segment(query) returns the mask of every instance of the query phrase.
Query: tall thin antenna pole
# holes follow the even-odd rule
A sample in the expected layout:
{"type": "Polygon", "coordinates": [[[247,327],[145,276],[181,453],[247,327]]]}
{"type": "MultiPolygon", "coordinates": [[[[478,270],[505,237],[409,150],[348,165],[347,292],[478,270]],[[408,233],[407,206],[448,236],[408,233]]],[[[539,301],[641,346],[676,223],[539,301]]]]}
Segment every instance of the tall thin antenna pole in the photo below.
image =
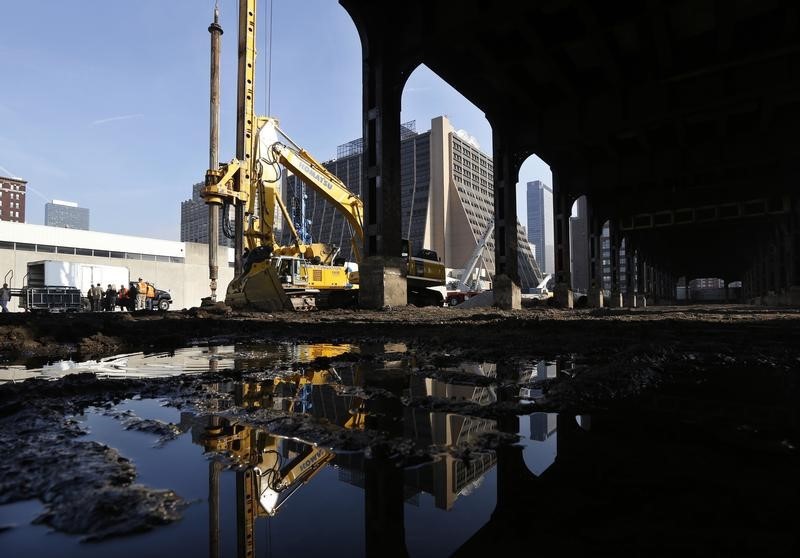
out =
{"type": "MultiPolygon", "coordinates": [[[[222,28],[219,24],[219,5],[215,2],[214,19],[208,28],[211,35],[210,86],[209,170],[217,170],[219,166],[218,162],[219,142],[220,112],[220,39],[223,32],[222,28]]],[[[218,274],[218,263],[217,259],[220,217],[220,204],[211,202],[208,206],[209,223],[208,230],[209,270],[210,286],[210,302],[216,302],[216,294],[218,274]]]]}
{"type": "Polygon", "coordinates": [[[273,14],[274,0],[267,0],[269,3],[268,31],[267,62],[266,64],[267,74],[266,116],[270,116],[271,112],[271,71],[273,24],[273,14]]]}

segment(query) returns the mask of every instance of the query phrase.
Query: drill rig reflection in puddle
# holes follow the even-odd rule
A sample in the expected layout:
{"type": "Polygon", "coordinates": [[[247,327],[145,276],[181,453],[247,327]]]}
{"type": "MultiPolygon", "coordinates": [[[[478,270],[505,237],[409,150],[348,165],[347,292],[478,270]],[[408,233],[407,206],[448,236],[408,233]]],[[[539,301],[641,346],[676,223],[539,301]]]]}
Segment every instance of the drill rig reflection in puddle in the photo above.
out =
{"type": "MultiPolygon", "coordinates": [[[[468,446],[483,434],[495,431],[498,424],[494,420],[443,412],[435,412],[404,406],[401,398],[428,396],[441,396],[484,403],[496,396],[489,388],[455,384],[429,378],[408,375],[408,356],[404,355],[395,360],[313,369],[299,368],[262,381],[216,384],[220,397],[220,409],[236,410],[234,419],[211,414],[205,425],[195,424],[193,438],[213,455],[210,465],[210,504],[212,557],[220,555],[213,549],[219,545],[218,478],[224,462],[236,473],[237,546],[239,556],[253,556],[255,551],[254,531],[257,519],[273,517],[283,509],[290,497],[312,480],[327,466],[337,470],[338,480],[360,488],[365,492],[366,546],[386,547],[387,516],[396,517],[389,509],[402,510],[406,502],[414,503],[422,493],[431,495],[437,508],[450,511],[458,497],[471,493],[497,461],[494,451],[471,451],[469,459],[459,459],[449,450],[468,446]],[[428,455],[410,467],[399,467],[395,457],[369,449],[350,452],[336,452],[293,436],[277,434],[261,426],[248,426],[244,410],[277,412],[285,417],[294,415],[334,430],[380,432],[383,437],[401,442],[406,454],[428,455]],[[392,397],[361,398],[365,388],[384,390],[391,393],[392,397]]],[[[493,373],[493,365],[467,365],[459,371],[484,375],[493,373]]],[[[393,540],[404,547],[402,522],[390,521],[390,525],[401,525],[393,540]]]]}
{"type": "MultiPolygon", "coordinates": [[[[219,476],[225,466],[234,472],[238,556],[254,556],[257,534],[264,540],[256,521],[284,533],[288,524],[272,522],[284,516],[297,518],[297,511],[336,505],[328,499],[336,480],[361,490],[363,500],[363,540],[367,555],[393,555],[388,548],[398,549],[397,555],[407,555],[406,530],[421,522],[437,521],[425,514],[493,507],[499,452],[482,443],[482,437],[502,432],[522,435],[526,446],[513,470],[538,475],[555,461],[555,416],[542,413],[501,421],[454,412],[430,410],[425,401],[449,401],[479,408],[504,398],[508,389],[499,390],[498,367],[493,363],[465,363],[437,368],[432,374],[422,374],[407,347],[374,345],[332,349],[309,345],[289,369],[270,369],[251,362],[235,362],[235,370],[262,370],[248,376],[251,381],[228,381],[208,385],[206,422],[193,424],[193,439],[211,455],[210,476],[211,556],[219,556],[220,531],[218,501],[231,499],[227,491],[221,498],[219,476]],[[347,352],[360,354],[358,362],[335,358],[347,352]],[[337,439],[336,450],[311,441],[337,439]],[[342,446],[358,448],[352,451],[341,451],[342,446]],[[351,445],[340,443],[344,439],[356,441],[351,445]],[[360,358],[373,354],[381,358],[360,358]]],[[[460,537],[465,541],[470,531],[466,529],[460,537]]],[[[486,521],[476,514],[475,522],[486,521]]]]}

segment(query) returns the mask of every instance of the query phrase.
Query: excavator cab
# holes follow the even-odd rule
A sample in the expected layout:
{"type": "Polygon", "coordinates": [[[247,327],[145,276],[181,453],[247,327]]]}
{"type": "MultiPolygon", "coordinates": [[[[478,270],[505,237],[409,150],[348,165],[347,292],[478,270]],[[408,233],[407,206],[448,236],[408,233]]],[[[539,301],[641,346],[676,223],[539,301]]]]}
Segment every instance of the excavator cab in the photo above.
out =
{"type": "Polygon", "coordinates": [[[272,259],[272,265],[276,271],[281,284],[286,285],[291,285],[296,283],[299,275],[299,259],[291,257],[280,256],[272,259]]]}

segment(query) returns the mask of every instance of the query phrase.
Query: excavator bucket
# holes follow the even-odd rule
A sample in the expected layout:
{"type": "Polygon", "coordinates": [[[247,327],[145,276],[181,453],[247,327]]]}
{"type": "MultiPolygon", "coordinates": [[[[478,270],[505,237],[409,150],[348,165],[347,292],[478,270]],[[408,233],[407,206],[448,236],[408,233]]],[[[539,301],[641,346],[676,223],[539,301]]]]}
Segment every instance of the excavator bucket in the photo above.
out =
{"type": "Polygon", "coordinates": [[[233,280],[229,285],[226,296],[226,304],[235,309],[245,309],[265,311],[293,310],[294,306],[285,292],[278,276],[277,272],[268,259],[261,262],[254,263],[249,270],[240,277],[233,280]]]}

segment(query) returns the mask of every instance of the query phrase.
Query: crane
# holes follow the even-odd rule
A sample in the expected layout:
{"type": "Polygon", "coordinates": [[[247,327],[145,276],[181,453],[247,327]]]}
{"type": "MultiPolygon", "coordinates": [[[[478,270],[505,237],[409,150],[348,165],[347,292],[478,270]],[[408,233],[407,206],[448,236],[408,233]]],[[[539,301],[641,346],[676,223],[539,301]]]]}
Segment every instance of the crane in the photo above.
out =
{"type": "Polygon", "coordinates": [[[478,262],[482,260],[484,251],[491,236],[494,230],[494,220],[490,220],[484,232],[481,236],[466,265],[457,285],[458,290],[464,292],[472,290],[479,290],[480,280],[480,276],[474,281],[472,277],[478,262]]]}

